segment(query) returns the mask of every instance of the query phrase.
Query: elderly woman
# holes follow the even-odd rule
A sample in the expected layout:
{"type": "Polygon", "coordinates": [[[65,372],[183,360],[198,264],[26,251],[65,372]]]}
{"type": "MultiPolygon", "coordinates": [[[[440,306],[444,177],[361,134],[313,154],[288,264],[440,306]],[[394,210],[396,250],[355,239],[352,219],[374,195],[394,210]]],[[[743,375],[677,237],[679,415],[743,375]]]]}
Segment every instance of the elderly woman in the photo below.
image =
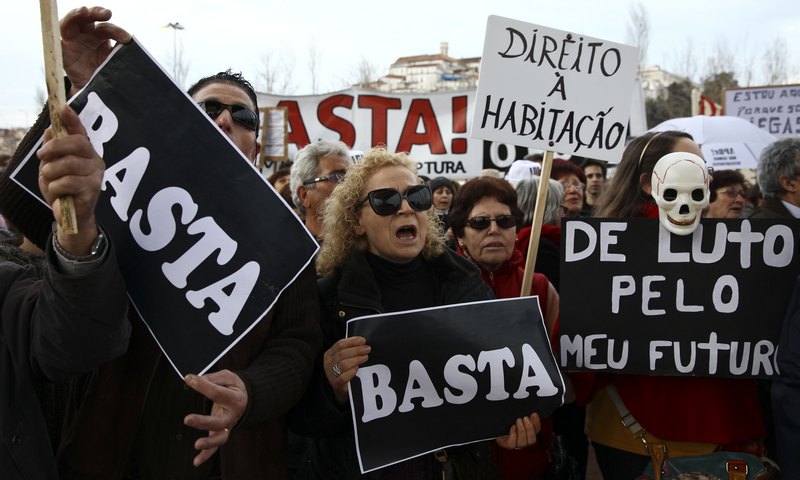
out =
{"type": "MultiPolygon", "coordinates": [[[[560,182],[550,179],[542,221],[542,227],[536,259],[536,271],[544,274],[558,291],[560,287],[560,268],[561,220],[564,215],[565,207],[563,207],[564,191],[560,182]]],[[[521,252],[524,258],[527,254],[532,228],[535,206],[541,178],[537,176],[533,176],[518,183],[516,187],[517,203],[523,213],[522,225],[517,234],[516,248],[521,252]]]]}
{"type": "Polygon", "coordinates": [[[709,187],[710,193],[710,203],[708,208],[704,213],[704,217],[709,218],[722,218],[737,219],[742,218],[743,209],[745,201],[745,194],[747,187],[743,174],[736,170],[722,170],[714,172],[711,183],[709,187]]]}
{"type": "MultiPolygon", "coordinates": [[[[516,227],[524,216],[517,204],[517,197],[514,188],[505,180],[484,177],[468,181],[458,192],[450,215],[451,225],[458,242],[458,252],[476,264],[480,269],[482,278],[493,290],[497,298],[519,297],[523,280],[525,259],[515,247],[516,227]]],[[[534,478],[544,473],[548,466],[547,441],[542,441],[529,448],[518,451],[502,451],[495,448],[494,453],[504,479],[521,479],[534,478]]],[[[558,315],[558,294],[543,274],[533,274],[532,294],[539,296],[542,313],[551,338],[555,331],[558,315]]]]}
{"type": "Polygon", "coordinates": [[[563,186],[564,192],[564,203],[567,217],[575,217],[580,216],[584,203],[584,199],[586,184],[586,177],[582,168],[575,164],[569,161],[561,159],[554,159],[553,163],[551,177],[559,182],[563,186]]]}
{"type": "MultiPolygon", "coordinates": [[[[327,204],[324,222],[325,237],[317,262],[319,288],[324,314],[322,325],[326,350],[318,363],[317,374],[296,414],[302,421],[292,425],[297,433],[315,437],[304,465],[306,478],[359,478],[348,400],[348,383],[368,358],[370,347],[364,337],[344,338],[347,321],[357,316],[492,299],[493,295],[470,263],[444,247],[440,224],[433,211],[431,187],[421,185],[416,173],[416,165],[404,154],[392,154],[383,149],[373,149],[357,164],[351,167],[340,186],[333,192],[327,204]]],[[[427,454],[367,474],[360,478],[403,479],[441,479],[442,470],[433,454],[427,454]]],[[[540,428],[538,414],[518,419],[507,435],[496,440],[496,444],[509,449],[522,448],[535,442],[535,432],[540,428]]],[[[485,442],[455,448],[470,450],[482,462],[491,462],[485,442]]]]}

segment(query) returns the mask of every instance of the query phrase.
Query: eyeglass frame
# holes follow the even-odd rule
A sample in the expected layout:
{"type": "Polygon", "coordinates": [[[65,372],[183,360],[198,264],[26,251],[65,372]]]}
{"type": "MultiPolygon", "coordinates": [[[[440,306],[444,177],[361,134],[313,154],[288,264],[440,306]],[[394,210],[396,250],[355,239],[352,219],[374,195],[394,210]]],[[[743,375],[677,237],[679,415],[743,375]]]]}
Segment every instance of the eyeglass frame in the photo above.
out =
{"type": "Polygon", "coordinates": [[[571,187],[575,188],[575,189],[580,191],[584,191],[586,187],[586,183],[580,182],[576,184],[574,183],[565,184],[560,182],[562,186],[563,187],[565,192],[571,187]]]}
{"type": "Polygon", "coordinates": [[[428,185],[421,184],[417,185],[413,185],[407,188],[404,193],[401,193],[395,189],[391,188],[381,188],[368,192],[366,197],[359,201],[356,207],[356,211],[362,208],[364,204],[368,202],[373,212],[379,216],[388,216],[393,215],[401,209],[403,200],[406,200],[412,210],[419,212],[424,212],[429,210],[433,205],[433,193],[428,185]],[[382,213],[376,210],[376,208],[373,203],[374,193],[383,191],[391,191],[400,196],[400,201],[396,209],[387,213],[382,213]],[[427,208],[417,209],[408,197],[409,193],[412,189],[416,189],[413,193],[427,190],[429,195],[429,204],[427,208]]]}
{"type": "Polygon", "coordinates": [[[722,187],[724,188],[717,189],[716,192],[717,195],[723,195],[732,200],[734,200],[741,195],[744,200],[746,192],[744,189],[732,191],[730,187],[722,187]]]}
{"type": "Polygon", "coordinates": [[[315,178],[303,181],[302,184],[304,186],[315,184],[324,181],[330,181],[332,184],[337,185],[342,182],[345,176],[345,172],[339,171],[334,171],[328,175],[315,178]]]}

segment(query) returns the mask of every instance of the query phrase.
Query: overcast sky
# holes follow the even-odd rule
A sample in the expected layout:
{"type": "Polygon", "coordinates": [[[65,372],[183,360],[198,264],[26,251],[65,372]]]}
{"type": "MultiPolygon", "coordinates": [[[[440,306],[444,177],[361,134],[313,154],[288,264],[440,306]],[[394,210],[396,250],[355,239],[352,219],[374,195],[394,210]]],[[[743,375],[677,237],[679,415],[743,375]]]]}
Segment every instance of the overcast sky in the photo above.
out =
{"type": "MultiPolygon", "coordinates": [[[[253,0],[108,0],[101,4],[113,11],[112,21],[134,34],[167,71],[172,71],[171,60],[175,37],[189,65],[187,85],[208,74],[229,68],[242,71],[257,86],[264,54],[293,63],[293,94],[312,94],[309,70],[309,50],[317,50],[319,93],[338,90],[355,81],[359,64],[365,60],[374,66],[379,75],[386,73],[390,64],[400,56],[438,53],[440,42],[448,42],[451,57],[481,56],[487,16],[494,14],[626,44],[631,0],[568,0],[550,1],[528,0],[406,0],[400,3],[365,0],[322,1],[318,0],[261,1],[253,0]],[[162,27],[171,22],[178,22],[186,28],[177,32],[162,27]]],[[[642,1],[650,20],[650,39],[646,63],[673,69],[690,40],[701,75],[707,55],[721,42],[738,55],[741,62],[753,64],[756,85],[762,81],[761,54],[780,35],[789,45],[789,68],[794,82],[800,82],[800,54],[796,39],[800,37],[800,9],[796,0],[672,0],[668,2],[642,1]]],[[[0,128],[30,126],[38,113],[37,90],[44,90],[39,12],[37,1],[8,1],[3,7],[5,21],[0,32],[0,58],[4,69],[0,81],[0,128]]],[[[58,2],[60,16],[84,2],[63,0],[58,2]]]]}

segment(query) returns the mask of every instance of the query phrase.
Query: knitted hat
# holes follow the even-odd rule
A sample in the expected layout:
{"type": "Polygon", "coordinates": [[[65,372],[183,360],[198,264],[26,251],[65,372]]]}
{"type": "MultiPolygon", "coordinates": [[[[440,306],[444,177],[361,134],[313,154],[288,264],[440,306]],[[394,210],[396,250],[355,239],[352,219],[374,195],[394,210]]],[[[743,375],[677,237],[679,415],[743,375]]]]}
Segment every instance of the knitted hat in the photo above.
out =
{"type": "MultiPolygon", "coordinates": [[[[40,248],[45,249],[46,242],[50,234],[54,218],[51,210],[36,198],[22,188],[9,177],[20,164],[24,158],[25,153],[31,150],[49,124],[48,112],[45,108],[36,123],[25,136],[14,153],[8,167],[0,176],[0,213],[18,228],[21,233],[40,248]]],[[[31,160],[38,162],[38,157],[31,160]]]]}
{"type": "Polygon", "coordinates": [[[431,180],[429,185],[433,193],[440,188],[444,187],[448,188],[453,196],[456,191],[453,183],[449,179],[440,176],[435,178],[431,180]]]}

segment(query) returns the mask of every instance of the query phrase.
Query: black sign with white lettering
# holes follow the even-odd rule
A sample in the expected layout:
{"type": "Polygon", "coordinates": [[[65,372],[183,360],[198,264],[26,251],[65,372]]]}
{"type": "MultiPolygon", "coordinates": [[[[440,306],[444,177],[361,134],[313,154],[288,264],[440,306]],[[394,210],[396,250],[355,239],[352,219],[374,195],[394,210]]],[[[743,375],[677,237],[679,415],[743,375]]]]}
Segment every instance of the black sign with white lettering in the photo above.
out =
{"type": "MultiPolygon", "coordinates": [[[[98,221],[114,243],[130,298],[163,351],[180,375],[205,372],[263,318],[282,292],[312,259],[318,245],[263,177],[184,92],[180,90],[135,41],[118,49],[80,94],[70,103],[80,116],[93,145],[106,164],[103,187],[96,211],[98,221]]],[[[15,175],[15,181],[41,198],[36,181],[38,161],[27,161],[15,175]]]]}
{"type": "Polygon", "coordinates": [[[564,385],[550,347],[536,297],[523,297],[362,317],[348,321],[348,336],[364,336],[371,347],[368,363],[361,366],[349,389],[360,466],[363,473],[446,447],[490,439],[507,434],[516,419],[537,412],[544,418],[563,403],[564,385]]]}
{"type": "Polygon", "coordinates": [[[744,378],[776,376],[775,356],[782,323],[800,267],[798,252],[800,220],[703,220],[693,234],[685,236],[670,233],[655,219],[616,220],[584,219],[565,221],[562,226],[560,364],[568,370],[590,370],[655,375],[688,375],[744,378]]]}

